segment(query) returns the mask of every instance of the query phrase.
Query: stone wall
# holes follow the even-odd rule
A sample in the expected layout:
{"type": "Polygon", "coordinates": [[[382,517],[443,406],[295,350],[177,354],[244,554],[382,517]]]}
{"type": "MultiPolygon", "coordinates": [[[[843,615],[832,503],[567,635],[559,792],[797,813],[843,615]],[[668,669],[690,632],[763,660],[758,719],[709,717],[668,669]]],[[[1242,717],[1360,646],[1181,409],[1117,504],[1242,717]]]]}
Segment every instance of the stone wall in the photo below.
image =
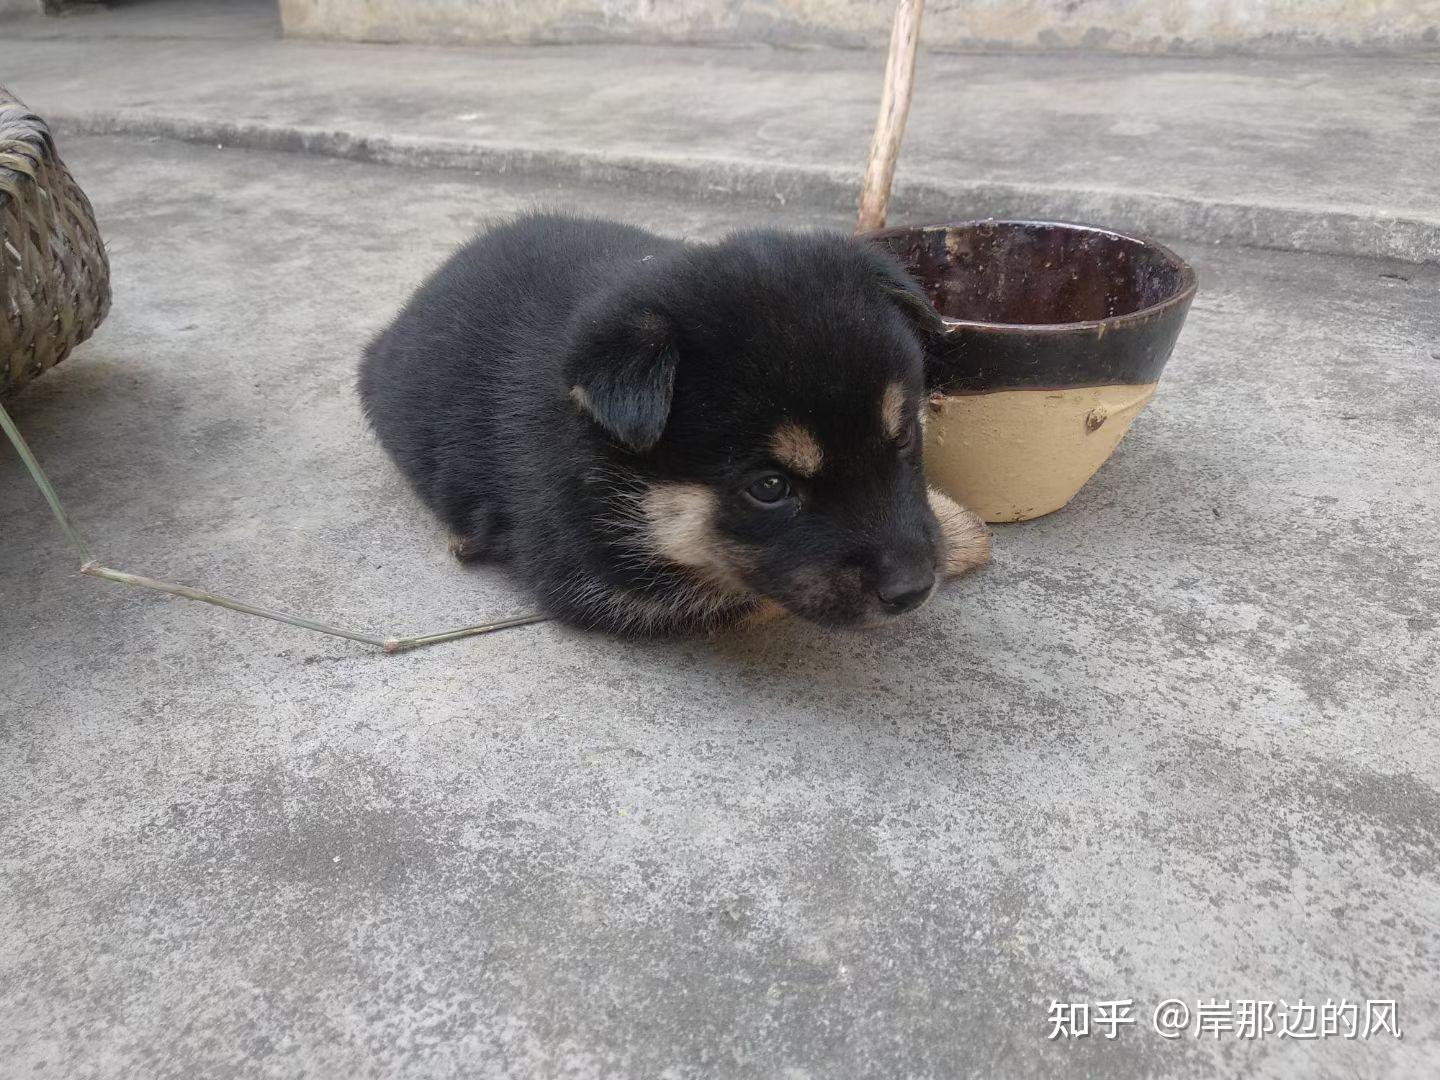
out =
{"type": "MultiPolygon", "coordinates": [[[[1249,52],[1440,51],[1440,0],[929,0],[923,38],[930,49],[1091,49],[1130,52],[1249,52]]],[[[581,42],[768,43],[798,46],[874,47],[884,45],[893,8],[892,0],[278,0],[287,34],[369,40],[553,43],[581,42]]]]}

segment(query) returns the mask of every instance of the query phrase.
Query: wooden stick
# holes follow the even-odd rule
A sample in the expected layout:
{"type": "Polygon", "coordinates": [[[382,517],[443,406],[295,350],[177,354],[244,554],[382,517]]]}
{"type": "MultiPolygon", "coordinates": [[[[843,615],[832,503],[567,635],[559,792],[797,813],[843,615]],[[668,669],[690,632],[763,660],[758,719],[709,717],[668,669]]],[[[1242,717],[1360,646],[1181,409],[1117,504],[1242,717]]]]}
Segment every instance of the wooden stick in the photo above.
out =
{"type": "Polygon", "coordinates": [[[924,0],[898,0],[890,40],[882,99],[863,184],[856,228],[857,233],[884,228],[895,168],[908,117],[924,0]]]}

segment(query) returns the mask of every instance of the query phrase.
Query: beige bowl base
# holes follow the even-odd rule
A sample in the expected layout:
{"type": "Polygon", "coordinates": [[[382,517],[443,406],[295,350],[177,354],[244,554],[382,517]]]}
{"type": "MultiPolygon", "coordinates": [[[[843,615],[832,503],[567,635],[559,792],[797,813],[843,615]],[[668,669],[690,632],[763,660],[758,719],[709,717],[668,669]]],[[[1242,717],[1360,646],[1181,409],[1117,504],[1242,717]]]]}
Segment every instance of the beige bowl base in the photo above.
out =
{"type": "Polygon", "coordinates": [[[1062,508],[1108,458],[1153,395],[1156,383],[1064,389],[1011,390],[941,398],[928,412],[925,457],[928,481],[990,523],[1016,522],[1041,516],[1062,508]]]}

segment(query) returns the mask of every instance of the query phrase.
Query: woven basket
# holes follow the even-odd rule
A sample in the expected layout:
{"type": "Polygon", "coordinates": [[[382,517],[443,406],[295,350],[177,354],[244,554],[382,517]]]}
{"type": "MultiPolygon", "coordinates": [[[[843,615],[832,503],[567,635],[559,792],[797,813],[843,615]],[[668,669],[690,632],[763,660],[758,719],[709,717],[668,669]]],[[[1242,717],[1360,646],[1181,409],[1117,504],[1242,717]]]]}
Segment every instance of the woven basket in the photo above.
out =
{"type": "Polygon", "coordinates": [[[95,330],[110,308],[109,262],[88,200],[58,157],[47,125],[4,88],[0,86],[0,396],[6,396],[63,359],[95,330]]]}

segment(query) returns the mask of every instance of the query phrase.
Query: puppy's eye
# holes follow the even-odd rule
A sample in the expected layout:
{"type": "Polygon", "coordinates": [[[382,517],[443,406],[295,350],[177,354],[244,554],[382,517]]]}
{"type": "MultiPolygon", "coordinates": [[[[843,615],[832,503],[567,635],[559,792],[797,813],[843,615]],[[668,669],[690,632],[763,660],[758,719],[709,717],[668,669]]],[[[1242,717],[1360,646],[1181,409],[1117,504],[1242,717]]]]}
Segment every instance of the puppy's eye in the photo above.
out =
{"type": "Polygon", "coordinates": [[[902,451],[907,450],[913,445],[915,437],[915,425],[911,424],[906,427],[896,440],[896,447],[902,451]]]}
{"type": "Polygon", "coordinates": [[[763,506],[774,506],[780,503],[791,494],[791,488],[785,478],[777,474],[768,474],[753,481],[746,489],[746,494],[753,500],[763,506]]]}

